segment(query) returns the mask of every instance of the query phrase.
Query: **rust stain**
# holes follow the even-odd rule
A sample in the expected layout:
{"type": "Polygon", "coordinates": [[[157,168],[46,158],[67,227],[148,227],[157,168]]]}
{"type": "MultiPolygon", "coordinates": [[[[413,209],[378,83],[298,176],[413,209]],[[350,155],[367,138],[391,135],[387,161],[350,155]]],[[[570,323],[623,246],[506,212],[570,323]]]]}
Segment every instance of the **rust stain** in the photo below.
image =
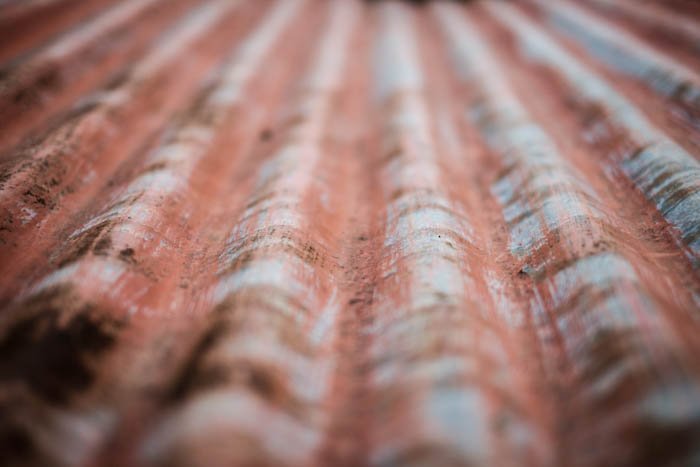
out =
{"type": "Polygon", "coordinates": [[[700,197],[700,9],[690,1],[547,1],[173,0],[29,0],[0,0],[0,464],[11,466],[126,466],[333,465],[627,466],[696,465],[700,459],[700,197]]]}

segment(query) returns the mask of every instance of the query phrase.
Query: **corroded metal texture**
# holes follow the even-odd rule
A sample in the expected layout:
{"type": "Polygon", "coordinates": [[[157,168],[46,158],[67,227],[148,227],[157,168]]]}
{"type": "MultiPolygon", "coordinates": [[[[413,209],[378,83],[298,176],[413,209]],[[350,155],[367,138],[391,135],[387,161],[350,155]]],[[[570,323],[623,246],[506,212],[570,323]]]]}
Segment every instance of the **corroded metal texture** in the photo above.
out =
{"type": "Polygon", "coordinates": [[[422,2],[331,0],[30,0],[0,0],[0,464],[11,466],[236,466],[240,465],[339,466],[700,466],[700,90],[700,8],[690,0],[655,1],[609,0],[422,2]]]}

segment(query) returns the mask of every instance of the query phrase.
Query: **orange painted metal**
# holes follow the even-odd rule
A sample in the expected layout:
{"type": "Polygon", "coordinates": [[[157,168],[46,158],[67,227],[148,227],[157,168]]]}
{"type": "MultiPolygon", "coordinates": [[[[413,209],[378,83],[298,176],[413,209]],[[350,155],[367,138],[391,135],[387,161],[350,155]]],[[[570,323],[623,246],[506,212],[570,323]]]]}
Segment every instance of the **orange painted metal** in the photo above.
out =
{"type": "Polygon", "coordinates": [[[0,1],[0,464],[11,466],[209,466],[276,465],[691,466],[700,463],[700,221],[700,65],[698,36],[700,12],[692,2],[619,1],[420,2],[332,0],[0,1]]]}

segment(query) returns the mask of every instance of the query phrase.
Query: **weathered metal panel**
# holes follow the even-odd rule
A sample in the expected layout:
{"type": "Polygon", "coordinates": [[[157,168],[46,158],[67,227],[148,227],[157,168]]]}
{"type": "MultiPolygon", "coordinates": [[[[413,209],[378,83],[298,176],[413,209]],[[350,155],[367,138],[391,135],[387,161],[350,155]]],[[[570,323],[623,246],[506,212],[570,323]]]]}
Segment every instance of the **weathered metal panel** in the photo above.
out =
{"type": "Polygon", "coordinates": [[[690,2],[619,1],[421,2],[332,0],[0,1],[0,464],[25,466],[436,465],[530,466],[693,465],[700,463],[700,119],[700,59],[697,55],[700,11],[690,2]]]}

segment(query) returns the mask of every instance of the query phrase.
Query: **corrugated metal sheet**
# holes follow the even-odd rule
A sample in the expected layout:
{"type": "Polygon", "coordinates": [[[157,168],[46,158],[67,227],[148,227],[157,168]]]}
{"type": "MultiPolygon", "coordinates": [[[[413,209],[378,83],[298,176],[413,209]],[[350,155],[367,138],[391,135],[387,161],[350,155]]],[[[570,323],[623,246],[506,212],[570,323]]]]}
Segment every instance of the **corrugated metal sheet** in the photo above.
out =
{"type": "Polygon", "coordinates": [[[0,464],[16,466],[194,466],[275,465],[691,466],[700,464],[700,8],[693,1],[631,1],[410,2],[333,0],[103,0],[0,0],[0,284],[0,464]]]}

